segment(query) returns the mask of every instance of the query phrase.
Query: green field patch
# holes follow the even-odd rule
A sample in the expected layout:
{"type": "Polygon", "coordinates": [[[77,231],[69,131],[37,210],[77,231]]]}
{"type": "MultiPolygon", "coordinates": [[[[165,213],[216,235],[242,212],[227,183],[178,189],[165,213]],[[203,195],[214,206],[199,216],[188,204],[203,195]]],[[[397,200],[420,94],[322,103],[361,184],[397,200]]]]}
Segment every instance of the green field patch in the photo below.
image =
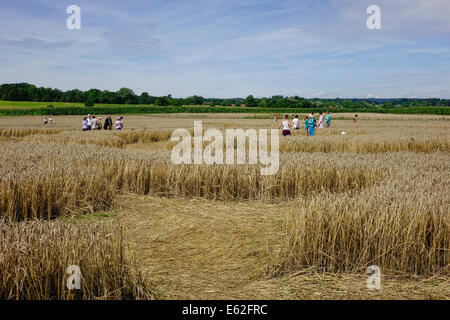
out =
{"type": "MultiPolygon", "coordinates": [[[[0,101],[0,114],[4,116],[39,115],[81,115],[90,113],[93,114],[153,114],[176,113],[234,113],[285,114],[297,113],[301,114],[315,112],[326,112],[327,108],[270,108],[248,107],[227,107],[193,106],[192,105],[180,106],[131,105],[107,104],[95,105],[91,107],[87,107],[80,103],[50,102],[22,102],[0,101]],[[48,107],[48,105],[53,105],[53,107],[48,107]]],[[[389,108],[374,107],[370,108],[351,109],[337,108],[330,111],[336,113],[377,113],[400,114],[425,114],[450,115],[450,107],[417,107],[389,108]]],[[[273,115],[255,115],[255,119],[270,119],[273,115]]]]}

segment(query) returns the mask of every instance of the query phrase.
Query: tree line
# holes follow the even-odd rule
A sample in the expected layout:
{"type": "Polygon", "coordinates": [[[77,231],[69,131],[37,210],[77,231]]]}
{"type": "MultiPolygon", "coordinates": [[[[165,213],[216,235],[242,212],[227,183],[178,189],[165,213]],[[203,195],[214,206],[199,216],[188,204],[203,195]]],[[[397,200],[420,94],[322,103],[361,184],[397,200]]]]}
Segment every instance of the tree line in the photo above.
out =
{"type": "Polygon", "coordinates": [[[147,92],[143,92],[139,95],[135,94],[133,90],[128,88],[122,88],[116,91],[112,91],[95,89],[84,91],[76,89],[64,91],[58,89],[50,88],[38,87],[32,84],[24,83],[0,84],[0,100],[13,101],[56,102],[64,102],[83,103],[87,106],[93,106],[96,104],[116,104],[170,106],[195,105],[224,106],[239,106],[267,108],[342,108],[346,109],[389,108],[431,106],[450,106],[450,99],[441,99],[437,98],[427,99],[408,99],[404,98],[394,99],[344,99],[340,98],[330,99],[323,99],[319,98],[309,99],[297,96],[286,97],[281,95],[277,95],[269,97],[256,98],[252,95],[242,98],[223,99],[215,98],[206,98],[196,95],[184,98],[175,98],[170,95],[164,96],[152,96],[147,92]]]}

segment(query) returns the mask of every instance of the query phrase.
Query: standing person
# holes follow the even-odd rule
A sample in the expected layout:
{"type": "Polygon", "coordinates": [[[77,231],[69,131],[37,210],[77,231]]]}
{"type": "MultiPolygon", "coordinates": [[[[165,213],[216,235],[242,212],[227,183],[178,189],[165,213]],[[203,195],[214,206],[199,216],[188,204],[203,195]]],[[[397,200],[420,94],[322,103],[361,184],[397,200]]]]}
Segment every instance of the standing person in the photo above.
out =
{"type": "Polygon", "coordinates": [[[45,117],[44,120],[43,124],[44,123],[45,126],[48,122],[47,117],[45,117]]]}
{"type": "Polygon", "coordinates": [[[122,130],[122,122],[120,117],[118,117],[115,123],[115,129],[118,130],[122,130]]]}
{"type": "Polygon", "coordinates": [[[97,120],[95,129],[97,130],[101,130],[102,128],[101,117],[98,117],[98,120],[97,120]]]}
{"type": "Polygon", "coordinates": [[[320,113],[318,124],[319,122],[318,126],[319,128],[323,128],[323,116],[322,112],[319,112],[319,115],[320,113]]]}
{"type": "Polygon", "coordinates": [[[354,123],[357,123],[358,121],[358,114],[355,114],[354,121],[354,123]]]}
{"type": "Polygon", "coordinates": [[[108,114],[106,119],[105,120],[104,125],[104,129],[107,130],[111,130],[113,125],[111,116],[112,115],[108,114]]]}
{"type": "Polygon", "coordinates": [[[124,117],[122,116],[120,116],[121,128],[122,130],[124,127],[124,117]]]}
{"type": "Polygon", "coordinates": [[[331,124],[331,116],[329,111],[327,111],[327,114],[325,120],[326,124],[326,128],[329,128],[331,124]]]}
{"type": "Polygon", "coordinates": [[[48,123],[51,125],[53,121],[53,120],[51,115],[48,119],[48,123]]]}
{"type": "Polygon", "coordinates": [[[309,134],[308,123],[309,117],[307,116],[305,116],[304,121],[304,126],[307,137],[309,134]]]}
{"type": "Polygon", "coordinates": [[[87,121],[87,129],[85,130],[92,130],[92,118],[91,114],[88,114],[86,121],[87,121]]]}
{"type": "Polygon", "coordinates": [[[88,130],[87,117],[83,117],[82,124],[82,129],[83,131],[87,131],[88,130]]]}
{"type": "Polygon", "coordinates": [[[282,120],[281,124],[280,124],[279,128],[282,128],[282,132],[283,136],[291,135],[290,128],[289,120],[287,115],[285,115],[282,120]]]}
{"type": "Polygon", "coordinates": [[[277,122],[278,120],[279,114],[274,114],[274,122],[277,122]]]}
{"type": "Polygon", "coordinates": [[[308,120],[308,135],[310,136],[314,136],[315,126],[315,121],[314,117],[311,116],[308,120]]]}
{"type": "Polygon", "coordinates": [[[97,126],[97,122],[99,120],[95,117],[97,116],[92,116],[91,122],[91,126],[92,130],[96,130],[97,126]]]}
{"type": "Polygon", "coordinates": [[[295,116],[292,121],[292,124],[293,130],[298,130],[300,127],[299,122],[298,115],[295,115],[295,116]]]}

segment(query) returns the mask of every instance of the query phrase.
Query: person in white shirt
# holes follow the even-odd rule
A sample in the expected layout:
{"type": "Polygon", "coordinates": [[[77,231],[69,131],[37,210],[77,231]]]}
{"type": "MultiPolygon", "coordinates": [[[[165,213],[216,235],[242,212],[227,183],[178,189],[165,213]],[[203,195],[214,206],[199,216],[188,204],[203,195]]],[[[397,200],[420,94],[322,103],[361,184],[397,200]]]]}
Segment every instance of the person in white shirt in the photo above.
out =
{"type": "Polygon", "coordinates": [[[321,128],[323,128],[323,117],[322,112],[319,112],[320,116],[319,119],[319,123],[318,127],[321,128]]]}
{"type": "Polygon", "coordinates": [[[283,118],[279,128],[282,128],[282,132],[283,136],[291,135],[290,128],[290,124],[288,120],[288,116],[286,114],[283,118]]]}
{"type": "Polygon", "coordinates": [[[117,119],[115,123],[116,130],[122,130],[123,126],[121,118],[120,117],[118,118],[117,119]]]}
{"type": "Polygon", "coordinates": [[[123,116],[120,116],[121,128],[122,130],[124,127],[124,120],[123,116]]]}
{"type": "Polygon", "coordinates": [[[92,118],[91,114],[88,114],[88,116],[86,120],[87,122],[87,130],[91,130],[92,128],[92,118]]]}
{"type": "Polygon", "coordinates": [[[299,115],[295,115],[295,116],[292,121],[292,126],[294,130],[298,130],[300,128],[298,116],[299,115]]]}
{"type": "Polygon", "coordinates": [[[96,117],[97,116],[92,116],[91,125],[91,129],[94,130],[96,129],[96,125],[98,120],[96,117]]]}
{"type": "Polygon", "coordinates": [[[84,131],[88,130],[87,117],[84,117],[82,123],[82,130],[84,131]]]}

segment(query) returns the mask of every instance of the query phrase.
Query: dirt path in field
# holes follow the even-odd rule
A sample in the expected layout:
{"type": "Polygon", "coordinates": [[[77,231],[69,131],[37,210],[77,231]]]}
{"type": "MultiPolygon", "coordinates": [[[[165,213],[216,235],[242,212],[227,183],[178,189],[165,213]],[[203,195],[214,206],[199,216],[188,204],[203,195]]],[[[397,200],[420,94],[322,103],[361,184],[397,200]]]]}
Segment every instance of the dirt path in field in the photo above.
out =
{"type": "MultiPolygon", "coordinates": [[[[120,218],[126,229],[126,237],[129,241],[131,251],[135,253],[138,261],[147,267],[152,279],[169,298],[190,299],[204,299],[250,297],[245,287],[260,278],[267,263],[267,246],[279,242],[282,224],[281,219],[276,217],[282,215],[273,205],[224,203],[201,200],[179,200],[148,197],[128,196],[121,199],[124,214],[120,218]]],[[[255,292],[254,298],[261,296],[255,292]]]]}
{"type": "Polygon", "coordinates": [[[340,275],[320,274],[310,271],[274,279],[266,277],[264,271],[267,265],[269,248],[274,249],[282,243],[283,221],[296,210],[292,203],[279,205],[259,203],[229,203],[201,200],[172,199],[127,195],[119,198],[118,203],[121,208],[115,210],[125,228],[125,238],[129,251],[146,271],[152,283],[165,299],[400,299],[418,299],[450,298],[450,285],[447,279],[404,279],[384,276],[382,291],[373,292],[366,290],[366,275],[340,275]]]}

